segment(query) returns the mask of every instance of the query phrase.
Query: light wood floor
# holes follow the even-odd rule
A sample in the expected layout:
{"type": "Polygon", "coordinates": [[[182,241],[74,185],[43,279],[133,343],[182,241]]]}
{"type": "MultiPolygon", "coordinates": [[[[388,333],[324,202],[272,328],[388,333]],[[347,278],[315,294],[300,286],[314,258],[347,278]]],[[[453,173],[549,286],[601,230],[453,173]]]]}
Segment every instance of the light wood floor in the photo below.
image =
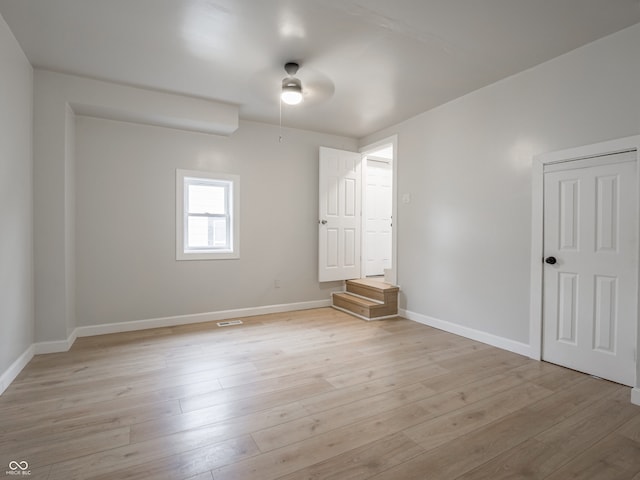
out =
{"type": "Polygon", "coordinates": [[[78,339],[69,353],[36,356],[0,399],[0,478],[10,461],[28,461],[32,479],[187,479],[200,480],[403,479],[640,479],[640,408],[629,403],[630,389],[549,364],[542,363],[402,319],[366,323],[330,308],[249,318],[240,326],[220,328],[212,323],[78,339]]]}

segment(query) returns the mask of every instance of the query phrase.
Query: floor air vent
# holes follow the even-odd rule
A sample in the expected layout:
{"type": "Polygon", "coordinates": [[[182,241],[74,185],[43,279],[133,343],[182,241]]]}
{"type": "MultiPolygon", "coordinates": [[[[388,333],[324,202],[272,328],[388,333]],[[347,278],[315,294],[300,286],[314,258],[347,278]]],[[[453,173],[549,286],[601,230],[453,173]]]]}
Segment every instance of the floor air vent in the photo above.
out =
{"type": "Polygon", "coordinates": [[[220,327],[223,327],[237,325],[244,323],[240,320],[230,320],[232,321],[227,321],[219,322],[216,324],[220,327]]]}

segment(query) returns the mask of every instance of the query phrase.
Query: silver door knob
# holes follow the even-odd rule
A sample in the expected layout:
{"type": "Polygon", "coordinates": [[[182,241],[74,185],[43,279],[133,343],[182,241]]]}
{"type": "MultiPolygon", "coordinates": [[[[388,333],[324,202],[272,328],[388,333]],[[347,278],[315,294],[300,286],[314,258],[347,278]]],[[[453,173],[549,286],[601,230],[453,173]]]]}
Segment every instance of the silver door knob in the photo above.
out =
{"type": "Polygon", "coordinates": [[[322,219],[324,220],[319,221],[320,224],[325,225],[327,224],[327,220],[322,219]]]}

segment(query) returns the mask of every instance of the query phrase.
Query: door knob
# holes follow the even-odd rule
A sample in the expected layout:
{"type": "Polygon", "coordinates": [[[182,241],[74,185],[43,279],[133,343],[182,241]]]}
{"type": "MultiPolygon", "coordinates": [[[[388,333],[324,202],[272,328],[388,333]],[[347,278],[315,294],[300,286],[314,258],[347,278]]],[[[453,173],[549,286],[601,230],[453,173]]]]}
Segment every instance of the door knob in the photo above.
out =
{"type": "Polygon", "coordinates": [[[551,256],[549,257],[548,257],[543,261],[548,264],[553,265],[557,263],[557,259],[555,257],[551,256]]]}
{"type": "Polygon", "coordinates": [[[319,223],[323,224],[321,225],[325,225],[327,224],[327,220],[323,220],[325,219],[321,220],[319,223]]]}

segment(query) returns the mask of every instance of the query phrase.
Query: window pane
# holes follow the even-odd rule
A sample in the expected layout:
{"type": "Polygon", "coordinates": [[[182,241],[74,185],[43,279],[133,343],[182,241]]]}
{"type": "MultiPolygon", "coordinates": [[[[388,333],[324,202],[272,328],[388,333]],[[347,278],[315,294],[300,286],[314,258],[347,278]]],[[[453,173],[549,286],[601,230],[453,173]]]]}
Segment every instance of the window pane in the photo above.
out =
{"type": "Polygon", "coordinates": [[[211,218],[213,236],[213,240],[212,245],[215,247],[227,247],[229,243],[227,236],[227,222],[226,218],[211,218]]]}
{"type": "Polygon", "coordinates": [[[188,217],[187,236],[187,244],[188,248],[208,247],[210,246],[209,239],[209,218],[205,217],[188,217]]]}
{"type": "Polygon", "coordinates": [[[190,184],[188,187],[188,213],[199,213],[222,214],[226,214],[226,187],[218,185],[194,185],[190,184]]]}
{"type": "Polygon", "coordinates": [[[188,219],[187,244],[187,248],[228,248],[229,242],[227,224],[227,219],[218,217],[196,217],[190,216],[188,219]]]}

